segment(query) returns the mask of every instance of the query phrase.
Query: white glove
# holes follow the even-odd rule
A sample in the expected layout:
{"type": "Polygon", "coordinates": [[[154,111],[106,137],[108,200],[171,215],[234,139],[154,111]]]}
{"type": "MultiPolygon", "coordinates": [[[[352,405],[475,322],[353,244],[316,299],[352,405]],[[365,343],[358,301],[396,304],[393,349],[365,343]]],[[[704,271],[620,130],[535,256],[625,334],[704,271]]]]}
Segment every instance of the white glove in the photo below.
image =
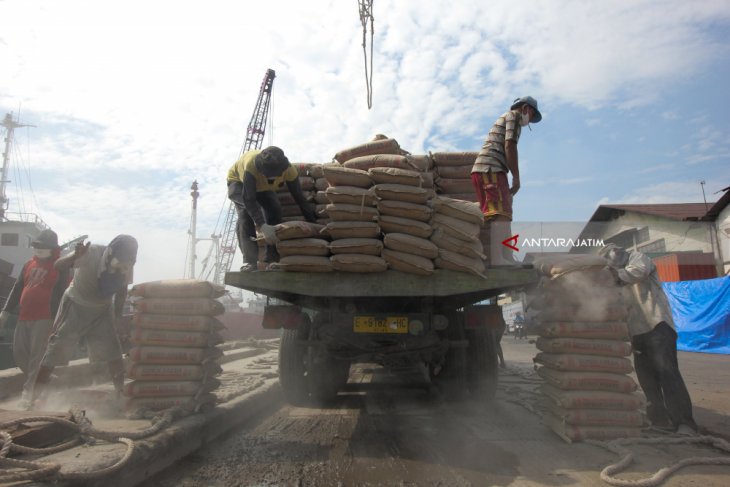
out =
{"type": "Polygon", "coordinates": [[[3,329],[11,318],[11,313],[7,311],[1,311],[0,314],[0,330],[3,329]]]}
{"type": "Polygon", "coordinates": [[[263,224],[260,228],[260,234],[268,245],[276,245],[279,240],[276,234],[276,227],[268,224],[263,224]]]}

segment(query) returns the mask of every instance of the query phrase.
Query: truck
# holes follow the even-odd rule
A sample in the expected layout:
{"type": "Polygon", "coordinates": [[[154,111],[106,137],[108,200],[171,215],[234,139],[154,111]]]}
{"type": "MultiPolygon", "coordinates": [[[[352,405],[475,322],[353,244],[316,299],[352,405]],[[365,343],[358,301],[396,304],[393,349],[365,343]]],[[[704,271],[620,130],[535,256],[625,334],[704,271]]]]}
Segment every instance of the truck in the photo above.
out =
{"type": "Polygon", "coordinates": [[[498,383],[497,337],[504,320],[500,307],[493,304],[479,304],[509,290],[528,287],[538,283],[536,270],[521,268],[494,268],[486,270],[486,277],[441,268],[426,276],[390,270],[376,273],[259,271],[226,273],[225,284],[276,299],[277,303],[265,306],[262,325],[266,329],[281,329],[279,356],[279,379],[285,399],[292,404],[330,401],[347,383],[351,364],[356,363],[376,363],[392,370],[414,367],[421,370],[429,383],[439,389],[445,398],[459,399],[469,396],[490,399],[495,395],[498,383]]]}

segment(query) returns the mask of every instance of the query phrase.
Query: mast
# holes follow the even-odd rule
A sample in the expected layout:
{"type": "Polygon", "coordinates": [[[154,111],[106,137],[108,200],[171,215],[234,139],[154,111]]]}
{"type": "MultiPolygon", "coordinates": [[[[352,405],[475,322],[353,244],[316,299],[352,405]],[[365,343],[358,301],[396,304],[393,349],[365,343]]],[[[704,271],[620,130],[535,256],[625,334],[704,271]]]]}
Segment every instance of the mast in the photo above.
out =
{"type": "Polygon", "coordinates": [[[194,279],[195,277],[195,264],[197,257],[196,253],[197,235],[197,200],[199,196],[197,179],[191,184],[192,210],[191,214],[190,235],[191,235],[190,242],[190,251],[189,274],[189,278],[194,279]]]}
{"type": "Polygon", "coordinates": [[[14,130],[15,128],[28,127],[34,127],[33,125],[21,124],[12,120],[12,112],[7,114],[6,114],[2,122],[2,126],[6,128],[5,145],[3,155],[2,171],[0,175],[0,221],[6,220],[5,213],[7,209],[9,200],[6,195],[6,184],[9,182],[7,176],[9,165],[10,153],[14,130]]]}

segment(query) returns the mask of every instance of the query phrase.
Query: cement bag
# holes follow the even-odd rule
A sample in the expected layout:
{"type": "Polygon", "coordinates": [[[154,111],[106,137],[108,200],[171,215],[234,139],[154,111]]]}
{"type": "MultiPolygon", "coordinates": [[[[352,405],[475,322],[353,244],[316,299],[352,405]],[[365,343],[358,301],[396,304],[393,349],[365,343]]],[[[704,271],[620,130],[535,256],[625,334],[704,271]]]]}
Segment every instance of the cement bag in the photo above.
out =
{"type": "Polygon", "coordinates": [[[366,143],[357,145],[340,151],[335,154],[334,159],[342,164],[354,158],[371,155],[384,154],[401,155],[401,150],[397,141],[391,138],[385,138],[371,141],[366,143]]]}
{"type": "Polygon", "coordinates": [[[426,179],[421,172],[413,170],[408,170],[389,167],[377,167],[368,170],[368,173],[375,184],[396,184],[419,187],[429,188],[433,186],[433,181],[430,181],[431,186],[428,186],[426,179]]]}
{"type": "Polygon", "coordinates": [[[448,197],[438,196],[431,201],[430,205],[436,213],[451,217],[481,226],[484,222],[484,216],[478,204],[476,203],[453,199],[448,197]]]}
{"type": "Polygon", "coordinates": [[[303,217],[301,209],[298,205],[295,204],[291,205],[281,205],[281,213],[283,218],[290,217],[303,217]]]}
{"type": "Polygon", "coordinates": [[[327,238],[321,233],[325,226],[314,223],[304,222],[300,222],[287,222],[276,225],[276,235],[279,241],[292,239],[311,238],[327,238]]]}
{"type": "Polygon", "coordinates": [[[214,316],[223,314],[225,310],[223,305],[214,299],[210,298],[144,298],[133,303],[136,312],[143,313],[171,315],[169,314],[190,315],[201,315],[214,316]]]}
{"type": "Polygon", "coordinates": [[[480,225],[436,212],[433,215],[431,223],[434,229],[442,229],[447,235],[464,240],[469,241],[479,240],[478,239],[480,232],[480,225]]]}
{"type": "Polygon", "coordinates": [[[326,178],[323,177],[315,179],[315,188],[317,192],[321,192],[326,190],[329,186],[329,184],[326,179],[326,178]]]}
{"type": "Polygon", "coordinates": [[[305,221],[305,218],[301,215],[297,215],[299,216],[283,216],[282,218],[282,222],[292,222],[297,221],[297,222],[301,221],[305,221]]]}
{"type": "Polygon", "coordinates": [[[435,153],[429,153],[436,169],[443,166],[461,166],[471,164],[473,165],[478,155],[478,152],[439,152],[435,153]]]}
{"type": "Polygon", "coordinates": [[[132,348],[129,353],[130,361],[137,364],[200,364],[206,361],[213,361],[222,356],[223,352],[219,349],[215,347],[203,348],[160,347],[153,346],[138,346],[132,348]]]}
{"type": "Polygon", "coordinates": [[[545,424],[564,440],[569,443],[587,440],[597,440],[606,441],[620,438],[639,437],[641,434],[641,428],[637,427],[618,426],[614,427],[610,426],[594,426],[572,425],[565,422],[561,419],[551,414],[547,414],[544,419],[545,424]]]}
{"type": "Polygon", "coordinates": [[[323,169],[324,176],[329,184],[332,186],[352,186],[364,188],[368,188],[372,185],[372,181],[367,171],[331,165],[326,165],[323,169]]]}
{"type": "Polygon", "coordinates": [[[207,362],[201,365],[157,365],[131,364],[128,368],[127,373],[127,377],[134,380],[153,381],[193,381],[215,376],[222,373],[222,369],[219,364],[212,362],[207,362]]]}
{"type": "Polygon", "coordinates": [[[541,392],[554,404],[563,408],[570,409],[605,409],[628,410],[638,410],[644,406],[644,402],[642,396],[638,394],[609,392],[605,391],[562,390],[543,383],[540,387],[541,392]]]}
{"type": "Polygon", "coordinates": [[[587,426],[616,426],[639,427],[643,426],[643,417],[641,412],[634,410],[587,409],[566,409],[550,403],[547,407],[550,413],[567,424],[587,426]]]}
{"type": "Polygon", "coordinates": [[[483,252],[483,248],[482,244],[479,240],[467,241],[453,237],[447,234],[441,229],[436,229],[429,239],[440,249],[448,250],[470,258],[487,259],[483,252]]]}
{"type": "Polygon", "coordinates": [[[376,222],[368,222],[357,221],[353,222],[332,222],[327,224],[324,231],[334,240],[348,238],[378,238],[381,233],[381,228],[376,222]]]}
{"type": "Polygon", "coordinates": [[[410,164],[405,156],[401,155],[377,154],[379,155],[373,155],[357,157],[349,160],[342,165],[349,169],[355,169],[367,171],[370,169],[378,167],[388,167],[411,170],[414,169],[410,164]]]}
{"type": "MultiPolygon", "coordinates": [[[[302,190],[309,192],[316,190],[315,183],[315,179],[309,176],[301,176],[298,178],[302,190]]],[[[288,192],[288,187],[284,184],[284,189],[288,192]]]]}
{"type": "Polygon", "coordinates": [[[387,249],[383,249],[382,256],[392,270],[427,276],[433,274],[434,268],[433,262],[430,259],[416,255],[387,249]]]}
{"type": "Polygon", "coordinates": [[[370,238],[346,238],[344,239],[338,239],[333,241],[329,244],[330,250],[332,254],[359,254],[380,256],[383,248],[383,242],[378,239],[370,238]]]}
{"type": "Polygon", "coordinates": [[[567,337],[593,339],[601,339],[628,340],[629,336],[627,322],[612,321],[614,322],[541,322],[537,327],[537,331],[538,335],[546,337],[567,337]]]}
{"type": "MultiPolygon", "coordinates": [[[[277,193],[277,198],[282,206],[298,206],[296,201],[290,192],[286,191],[287,192],[277,193]]],[[[303,195],[307,201],[312,201],[315,193],[312,191],[303,191],[303,195]]]]}
{"type": "Polygon", "coordinates": [[[160,397],[183,396],[193,396],[205,392],[211,392],[220,386],[220,382],[216,379],[211,378],[204,381],[133,381],[125,385],[124,390],[124,395],[128,397],[160,397]]]}
{"type": "Polygon", "coordinates": [[[131,330],[130,342],[134,345],[169,346],[170,347],[211,347],[223,342],[222,337],[216,332],[190,332],[176,331],[156,330],[136,328],[131,330]]]}
{"type": "Polygon", "coordinates": [[[308,175],[316,179],[324,178],[323,165],[319,163],[311,163],[308,168],[308,175]]]}
{"type": "Polygon", "coordinates": [[[453,270],[457,271],[470,273],[486,279],[484,262],[479,258],[471,258],[443,249],[439,249],[439,256],[434,261],[436,268],[453,270]]]}
{"type": "Polygon", "coordinates": [[[155,298],[173,298],[202,297],[215,298],[223,296],[226,292],[225,287],[207,281],[192,279],[173,279],[148,282],[134,285],[128,294],[132,296],[155,298]]]}
{"type": "Polygon", "coordinates": [[[330,201],[327,196],[326,191],[320,191],[315,193],[314,200],[316,204],[321,205],[325,205],[329,203],[330,203],[330,201]]]}
{"type": "Polygon", "coordinates": [[[367,273],[372,272],[384,272],[387,268],[387,264],[385,260],[379,256],[359,254],[335,254],[330,258],[333,268],[338,271],[367,273]]]}
{"type": "Polygon", "coordinates": [[[569,272],[582,271],[598,271],[607,266],[608,262],[606,259],[598,255],[588,254],[578,254],[565,256],[564,254],[559,256],[545,256],[536,258],[533,263],[536,270],[547,276],[555,276],[569,272]]]}
{"type": "Polygon", "coordinates": [[[338,203],[327,205],[326,210],[329,217],[332,221],[375,221],[379,214],[378,209],[368,206],[361,206],[338,203]]]}
{"type": "Polygon", "coordinates": [[[377,208],[380,214],[410,219],[424,222],[428,222],[431,218],[432,210],[427,206],[408,202],[388,200],[383,199],[377,202],[377,208]]]}
{"type": "Polygon", "coordinates": [[[634,380],[628,375],[602,372],[580,372],[560,371],[544,367],[540,367],[537,372],[548,384],[563,390],[600,390],[613,392],[626,393],[635,392],[638,387],[634,380]]]}
{"type": "Polygon", "coordinates": [[[558,353],[579,354],[624,357],[631,354],[631,345],[625,341],[613,340],[575,338],[570,338],[562,337],[554,338],[538,337],[536,345],[539,350],[550,353],[558,353]]]}
{"type": "Polygon", "coordinates": [[[433,167],[433,161],[429,155],[406,155],[410,165],[415,169],[422,172],[429,172],[433,167]]]}
{"type": "Polygon", "coordinates": [[[324,256],[315,256],[293,255],[292,256],[282,257],[278,263],[272,264],[274,268],[281,269],[285,271],[296,272],[331,272],[333,269],[329,258],[324,256]]]}
{"type": "Polygon", "coordinates": [[[586,301],[585,303],[578,305],[566,303],[564,306],[556,306],[540,310],[537,316],[538,321],[554,322],[559,321],[592,322],[619,321],[627,320],[628,315],[628,308],[622,303],[609,304],[598,302],[586,301]]]}
{"type": "Polygon", "coordinates": [[[347,204],[361,206],[374,206],[376,202],[376,197],[373,189],[367,189],[350,186],[331,186],[325,191],[325,196],[328,202],[332,204],[347,204]]]}
{"type": "Polygon", "coordinates": [[[326,210],[326,204],[322,204],[320,205],[316,205],[315,208],[315,213],[318,219],[319,218],[327,218],[328,216],[326,210]]]}
{"type": "Polygon", "coordinates": [[[387,233],[384,238],[384,246],[392,250],[423,257],[427,259],[433,259],[438,257],[439,248],[434,243],[426,239],[403,233],[387,233]]]}
{"type": "Polygon", "coordinates": [[[385,215],[380,215],[378,221],[382,230],[387,233],[404,233],[427,239],[431,234],[433,230],[431,226],[427,223],[400,217],[385,215]]]}
{"type": "Polygon", "coordinates": [[[449,193],[448,196],[449,198],[459,200],[473,202],[478,202],[478,198],[473,187],[472,190],[467,192],[461,193],[449,193]]]}
{"type": "Polygon", "coordinates": [[[473,163],[469,163],[471,164],[456,166],[444,166],[438,167],[435,171],[440,178],[453,179],[467,179],[471,180],[471,172],[473,167],[473,163]]]}
{"type": "Polygon", "coordinates": [[[210,316],[200,315],[169,315],[155,314],[135,313],[132,318],[133,325],[142,329],[152,329],[173,331],[198,332],[219,331],[224,329],[224,325],[218,320],[210,316]]]}
{"type": "Polygon", "coordinates": [[[302,255],[325,256],[329,256],[329,251],[328,242],[322,239],[316,238],[305,238],[303,239],[292,239],[278,242],[276,246],[278,252],[281,257],[285,257],[293,255],[302,255]]]}
{"type": "Polygon", "coordinates": [[[203,408],[215,406],[216,396],[208,392],[197,396],[150,397],[138,398],[131,398],[126,401],[124,407],[125,412],[146,411],[159,411],[175,407],[187,408],[196,412],[203,408]]]}
{"type": "Polygon", "coordinates": [[[290,164],[295,167],[299,176],[312,176],[309,172],[309,163],[297,162],[290,164]]]}
{"type": "Polygon", "coordinates": [[[380,198],[384,200],[401,201],[419,204],[424,204],[435,195],[432,190],[428,189],[405,185],[395,184],[379,184],[374,187],[375,194],[380,198]]]}
{"type": "Polygon", "coordinates": [[[456,194],[467,193],[470,189],[474,191],[473,183],[471,179],[457,179],[437,177],[435,180],[435,186],[441,193],[448,194],[456,194]]]}
{"type": "Polygon", "coordinates": [[[552,369],[564,371],[593,372],[606,372],[620,374],[627,374],[633,372],[633,366],[629,359],[622,357],[613,357],[571,354],[560,354],[539,352],[533,360],[537,363],[552,369]]]}

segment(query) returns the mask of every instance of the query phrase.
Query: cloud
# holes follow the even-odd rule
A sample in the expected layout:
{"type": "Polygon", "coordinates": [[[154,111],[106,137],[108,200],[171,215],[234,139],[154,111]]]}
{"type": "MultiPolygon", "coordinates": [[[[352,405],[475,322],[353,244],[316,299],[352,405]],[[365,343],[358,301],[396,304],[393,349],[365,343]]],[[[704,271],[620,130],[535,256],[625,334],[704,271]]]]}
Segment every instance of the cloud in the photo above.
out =
{"type": "MultiPolygon", "coordinates": [[[[682,203],[703,202],[702,188],[698,181],[668,181],[645,186],[637,189],[618,198],[604,197],[599,200],[597,204],[649,204],[682,203]]],[[[704,193],[708,196],[711,192],[710,188],[706,188],[704,193]]],[[[712,188],[718,186],[722,183],[711,183],[712,188]]],[[[709,204],[712,199],[708,199],[709,204]]]]}

